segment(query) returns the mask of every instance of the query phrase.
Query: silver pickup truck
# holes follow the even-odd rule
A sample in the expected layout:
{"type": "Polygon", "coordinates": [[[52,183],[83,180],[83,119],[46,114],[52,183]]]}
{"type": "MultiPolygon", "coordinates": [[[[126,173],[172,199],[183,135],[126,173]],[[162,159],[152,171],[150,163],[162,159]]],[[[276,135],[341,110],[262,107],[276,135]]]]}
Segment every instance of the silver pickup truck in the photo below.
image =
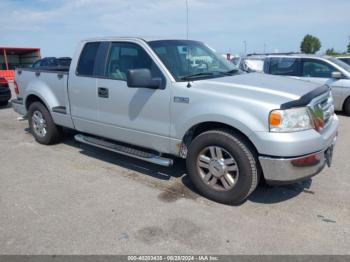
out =
{"type": "Polygon", "coordinates": [[[42,71],[34,69],[16,69],[17,98],[12,103],[15,111],[27,118],[34,137],[40,144],[50,144],[58,141],[63,127],[74,129],[80,132],[74,137],[77,141],[164,166],[170,166],[177,157],[186,159],[189,176],[200,193],[209,198],[222,203],[234,204],[242,202],[254,191],[260,178],[271,184],[292,183],[318,174],[326,164],[330,165],[338,128],[338,119],[334,112],[332,96],[328,86],[320,86],[302,81],[276,76],[260,74],[244,74],[222,58],[212,49],[202,42],[187,40],[170,40],[131,38],[101,38],[82,41],[71,63],[69,72],[42,71]]]}

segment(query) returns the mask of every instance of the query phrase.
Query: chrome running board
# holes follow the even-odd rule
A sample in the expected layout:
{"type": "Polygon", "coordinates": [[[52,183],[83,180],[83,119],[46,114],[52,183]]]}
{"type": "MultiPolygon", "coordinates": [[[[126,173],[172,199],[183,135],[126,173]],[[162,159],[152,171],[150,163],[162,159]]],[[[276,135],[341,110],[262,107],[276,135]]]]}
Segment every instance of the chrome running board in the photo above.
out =
{"type": "Polygon", "coordinates": [[[106,140],[93,137],[81,134],[75,135],[75,140],[79,142],[100,148],[118,153],[124,155],[135,158],[152,163],[163,166],[170,166],[174,163],[172,159],[162,157],[159,155],[143,151],[115,143],[106,140]]]}

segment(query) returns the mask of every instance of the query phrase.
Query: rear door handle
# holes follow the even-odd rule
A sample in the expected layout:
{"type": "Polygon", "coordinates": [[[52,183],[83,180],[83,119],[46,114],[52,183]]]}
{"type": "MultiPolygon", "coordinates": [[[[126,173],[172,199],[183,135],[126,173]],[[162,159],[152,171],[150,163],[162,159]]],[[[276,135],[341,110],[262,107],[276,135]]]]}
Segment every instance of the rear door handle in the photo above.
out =
{"type": "Polygon", "coordinates": [[[98,89],[98,96],[102,98],[108,98],[109,96],[109,90],[108,88],[100,87],[98,89]]]}

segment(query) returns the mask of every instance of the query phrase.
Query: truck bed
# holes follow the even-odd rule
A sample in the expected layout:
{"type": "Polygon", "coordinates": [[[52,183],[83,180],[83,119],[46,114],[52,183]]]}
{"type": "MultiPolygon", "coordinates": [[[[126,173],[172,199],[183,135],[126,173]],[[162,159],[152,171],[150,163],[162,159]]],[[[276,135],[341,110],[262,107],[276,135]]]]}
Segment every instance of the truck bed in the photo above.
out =
{"type": "Polygon", "coordinates": [[[46,70],[29,68],[18,68],[15,72],[15,79],[19,87],[19,91],[18,98],[26,98],[25,104],[28,99],[27,94],[32,93],[36,94],[40,97],[45,96],[46,106],[51,113],[55,123],[61,125],[69,127],[73,127],[73,125],[69,113],[68,84],[68,80],[69,72],[67,71],[46,70]]]}

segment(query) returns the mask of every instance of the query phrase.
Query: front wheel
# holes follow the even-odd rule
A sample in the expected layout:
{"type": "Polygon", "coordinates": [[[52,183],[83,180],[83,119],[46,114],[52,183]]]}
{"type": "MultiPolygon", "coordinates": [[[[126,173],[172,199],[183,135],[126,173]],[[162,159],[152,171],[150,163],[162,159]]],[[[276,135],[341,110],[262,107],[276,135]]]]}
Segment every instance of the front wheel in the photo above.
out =
{"type": "Polygon", "coordinates": [[[42,103],[38,102],[33,102],[29,107],[28,113],[28,117],[29,125],[32,131],[32,133],[36,141],[42,144],[48,145],[57,142],[61,136],[61,132],[60,127],[56,126],[52,119],[51,115],[47,109],[42,103]]]}
{"type": "Polygon", "coordinates": [[[258,170],[254,154],[242,137],[233,133],[228,130],[211,130],[203,133],[196,137],[190,145],[186,162],[189,175],[192,181],[201,194],[215,201],[227,204],[238,204],[244,201],[254,190],[258,183],[258,170]]]}
{"type": "Polygon", "coordinates": [[[350,97],[349,97],[345,100],[343,108],[344,109],[344,113],[348,116],[350,116],[350,97]]]}

